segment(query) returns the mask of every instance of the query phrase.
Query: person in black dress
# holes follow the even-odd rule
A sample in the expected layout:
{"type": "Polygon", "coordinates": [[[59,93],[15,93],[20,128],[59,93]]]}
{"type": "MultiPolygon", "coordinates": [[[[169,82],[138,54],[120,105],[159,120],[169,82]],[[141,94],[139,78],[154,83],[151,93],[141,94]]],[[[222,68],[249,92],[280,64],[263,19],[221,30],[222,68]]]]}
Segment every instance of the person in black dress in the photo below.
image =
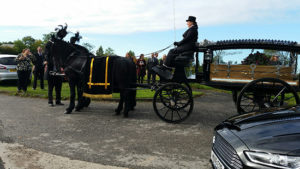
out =
{"type": "Polygon", "coordinates": [[[139,59],[138,59],[136,64],[137,66],[138,84],[139,83],[143,83],[144,76],[146,75],[146,60],[144,58],[144,54],[141,54],[139,59]]]}

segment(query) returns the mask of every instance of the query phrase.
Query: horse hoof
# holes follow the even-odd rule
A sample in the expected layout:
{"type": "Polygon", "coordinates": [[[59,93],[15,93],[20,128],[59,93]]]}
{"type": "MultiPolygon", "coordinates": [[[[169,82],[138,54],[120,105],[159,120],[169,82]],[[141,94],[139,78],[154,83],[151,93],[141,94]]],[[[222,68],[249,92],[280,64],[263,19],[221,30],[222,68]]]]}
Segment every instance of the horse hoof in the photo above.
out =
{"type": "Polygon", "coordinates": [[[128,118],[128,113],[124,113],[123,117],[126,118],[128,118]]]}
{"type": "Polygon", "coordinates": [[[119,109],[115,109],[115,115],[120,115],[120,110],[119,109]]]}
{"type": "Polygon", "coordinates": [[[63,113],[66,114],[71,114],[72,111],[68,110],[67,110],[63,113]]]}

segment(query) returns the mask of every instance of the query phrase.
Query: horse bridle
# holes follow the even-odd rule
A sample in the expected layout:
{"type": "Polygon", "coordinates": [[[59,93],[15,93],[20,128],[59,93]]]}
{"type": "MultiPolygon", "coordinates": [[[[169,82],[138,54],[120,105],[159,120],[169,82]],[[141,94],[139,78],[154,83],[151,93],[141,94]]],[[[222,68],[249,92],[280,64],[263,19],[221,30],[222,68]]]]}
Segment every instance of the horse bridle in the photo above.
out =
{"type": "MultiPolygon", "coordinates": [[[[75,69],[68,65],[67,64],[71,59],[73,57],[78,53],[79,53],[81,52],[72,45],[69,46],[75,49],[74,53],[73,51],[69,56],[67,56],[64,62],[60,59],[63,59],[61,57],[59,58],[60,60],[61,65],[64,69],[68,68],[66,69],[70,69],[75,72],[79,74],[82,74],[87,61],[87,59],[85,59],[85,60],[80,69],[80,70],[75,69]]],[[[49,41],[52,45],[51,44],[50,50],[52,51],[53,46],[55,42],[50,39],[49,41]]]]}
{"type": "MultiPolygon", "coordinates": [[[[51,43],[51,45],[49,51],[51,51],[52,51],[53,46],[55,42],[50,39],[47,41],[51,43]]],[[[54,55],[53,57],[52,54],[54,52],[51,52],[51,57],[53,64],[55,64],[56,67],[58,66],[53,60],[54,55]]],[[[59,58],[61,63],[63,63],[61,60],[61,58],[59,58]]],[[[48,53],[47,55],[49,55],[49,52],[48,53]]],[[[59,69],[57,67],[58,70],[59,72],[59,69]]],[[[62,66],[64,66],[63,64],[62,66]]],[[[55,58],[55,60],[56,60],[56,59],[55,58]]]]}

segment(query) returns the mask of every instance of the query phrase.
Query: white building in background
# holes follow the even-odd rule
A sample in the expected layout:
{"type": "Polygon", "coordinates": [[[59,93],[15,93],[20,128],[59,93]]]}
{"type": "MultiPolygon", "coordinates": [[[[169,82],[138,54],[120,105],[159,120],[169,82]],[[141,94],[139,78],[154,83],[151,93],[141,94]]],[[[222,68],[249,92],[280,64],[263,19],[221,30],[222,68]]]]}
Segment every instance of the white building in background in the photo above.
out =
{"type": "Polygon", "coordinates": [[[8,47],[13,48],[14,46],[14,44],[3,44],[1,45],[0,46],[1,47],[8,47]]]}

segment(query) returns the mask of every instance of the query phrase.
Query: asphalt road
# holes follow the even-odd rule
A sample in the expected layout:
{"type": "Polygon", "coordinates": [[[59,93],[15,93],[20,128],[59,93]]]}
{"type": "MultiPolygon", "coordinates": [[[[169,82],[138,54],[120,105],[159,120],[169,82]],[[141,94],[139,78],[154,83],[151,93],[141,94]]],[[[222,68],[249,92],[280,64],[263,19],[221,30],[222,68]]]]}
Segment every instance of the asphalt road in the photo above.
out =
{"type": "MultiPolygon", "coordinates": [[[[182,123],[178,124],[169,124],[159,119],[154,112],[152,106],[152,102],[138,102],[135,112],[130,112],[128,120],[120,116],[114,116],[113,110],[117,107],[117,102],[93,101],[89,107],[79,112],[68,115],[63,114],[64,110],[67,106],[48,107],[47,100],[34,98],[25,98],[0,94],[0,141],[11,144],[17,143],[26,147],[39,151],[70,158],[71,159],[95,163],[112,166],[123,167],[135,169],[153,169],[198,168],[202,169],[211,168],[209,163],[210,151],[213,134],[213,128],[220,122],[226,118],[236,114],[236,111],[230,95],[224,93],[206,92],[204,96],[195,99],[194,111],[188,119],[182,123]]],[[[67,104],[67,100],[63,103],[67,104]]]]}

